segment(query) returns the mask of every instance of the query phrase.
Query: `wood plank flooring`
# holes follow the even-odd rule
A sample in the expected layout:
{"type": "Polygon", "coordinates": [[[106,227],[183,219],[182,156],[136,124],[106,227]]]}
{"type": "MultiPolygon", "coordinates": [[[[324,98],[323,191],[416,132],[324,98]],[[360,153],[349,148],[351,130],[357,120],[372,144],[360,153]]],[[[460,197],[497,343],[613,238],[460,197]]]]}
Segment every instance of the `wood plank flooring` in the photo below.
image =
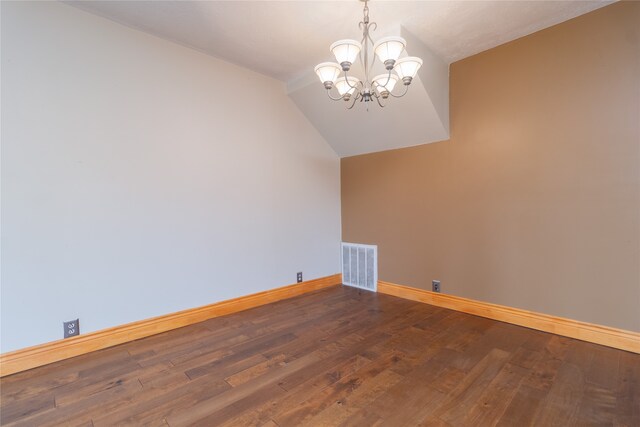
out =
{"type": "Polygon", "coordinates": [[[557,336],[402,299],[340,287],[336,287],[204,322],[7,377],[1,380],[1,425],[47,426],[52,425],[87,426],[139,425],[160,426],[432,426],[547,426],[602,425],[640,426],[640,355],[557,336]]]}

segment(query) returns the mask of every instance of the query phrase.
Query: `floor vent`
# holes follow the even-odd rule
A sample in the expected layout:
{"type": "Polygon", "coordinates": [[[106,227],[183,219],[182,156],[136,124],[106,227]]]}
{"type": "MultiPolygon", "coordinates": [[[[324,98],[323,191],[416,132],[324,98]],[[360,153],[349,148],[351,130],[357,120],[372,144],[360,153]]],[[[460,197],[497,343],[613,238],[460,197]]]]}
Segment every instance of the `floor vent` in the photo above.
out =
{"type": "Polygon", "coordinates": [[[342,284],[375,292],[377,291],[377,279],[378,275],[377,260],[377,246],[342,242],[342,284]]]}

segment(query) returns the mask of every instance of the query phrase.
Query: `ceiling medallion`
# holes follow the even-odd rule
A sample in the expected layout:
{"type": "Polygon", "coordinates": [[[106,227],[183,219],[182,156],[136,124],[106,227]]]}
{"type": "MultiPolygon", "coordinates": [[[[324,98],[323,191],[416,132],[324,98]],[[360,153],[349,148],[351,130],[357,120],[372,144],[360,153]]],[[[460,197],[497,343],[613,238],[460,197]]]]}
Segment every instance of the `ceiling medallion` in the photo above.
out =
{"type": "Polygon", "coordinates": [[[384,107],[382,100],[386,100],[390,96],[398,98],[404,96],[423,61],[417,57],[400,57],[406,46],[406,42],[403,38],[394,36],[383,38],[374,43],[370,35],[370,31],[375,31],[377,24],[369,21],[368,0],[364,0],[363,20],[358,24],[363,34],[361,42],[355,40],[347,39],[337,41],[330,46],[330,50],[335,56],[337,63],[331,62],[325,62],[317,65],[314,70],[327,91],[328,96],[333,100],[351,101],[347,108],[351,110],[357,101],[368,103],[375,99],[380,106],[384,107]],[[348,74],[357,56],[364,69],[364,79],[362,80],[348,74]],[[375,55],[383,63],[387,72],[376,76],[371,79],[369,74],[375,62],[375,55]],[[399,80],[404,84],[404,92],[394,95],[393,90],[399,80]],[[332,96],[331,91],[334,86],[338,93],[338,97],[332,96]],[[369,60],[369,49],[371,45],[374,53],[373,57],[369,60]]]}

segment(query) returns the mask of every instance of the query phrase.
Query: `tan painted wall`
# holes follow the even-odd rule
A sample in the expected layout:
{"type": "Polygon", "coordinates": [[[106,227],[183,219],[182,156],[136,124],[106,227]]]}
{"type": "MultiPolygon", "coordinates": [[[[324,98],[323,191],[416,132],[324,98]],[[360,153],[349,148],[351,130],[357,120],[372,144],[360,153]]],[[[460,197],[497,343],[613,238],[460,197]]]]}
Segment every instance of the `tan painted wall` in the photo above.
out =
{"type": "Polygon", "coordinates": [[[618,3],[450,65],[451,139],[445,142],[341,159],[343,240],[379,245],[379,279],[429,289],[433,278],[442,280],[443,291],[447,293],[640,332],[640,3],[618,3]]]}

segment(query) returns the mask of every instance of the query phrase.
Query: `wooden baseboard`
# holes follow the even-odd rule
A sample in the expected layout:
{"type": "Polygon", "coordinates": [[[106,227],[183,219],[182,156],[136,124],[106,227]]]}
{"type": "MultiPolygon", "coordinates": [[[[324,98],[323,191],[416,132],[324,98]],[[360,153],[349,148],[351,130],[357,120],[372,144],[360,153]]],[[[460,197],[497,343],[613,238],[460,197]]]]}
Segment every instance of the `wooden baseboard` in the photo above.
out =
{"type": "Polygon", "coordinates": [[[340,284],[342,279],[341,273],[321,278],[257,293],[196,308],[186,310],[89,333],[66,339],[51,342],[6,353],[0,355],[0,377],[8,375],[109,347],[186,326],[212,318],[233,313],[307,293],[313,291],[340,284]]]}
{"type": "Polygon", "coordinates": [[[640,354],[640,333],[573,320],[490,303],[483,302],[450,295],[442,294],[382,281],[378,281],[378,292],[454,310],[530,328],[628,351],[640,354]]]}

